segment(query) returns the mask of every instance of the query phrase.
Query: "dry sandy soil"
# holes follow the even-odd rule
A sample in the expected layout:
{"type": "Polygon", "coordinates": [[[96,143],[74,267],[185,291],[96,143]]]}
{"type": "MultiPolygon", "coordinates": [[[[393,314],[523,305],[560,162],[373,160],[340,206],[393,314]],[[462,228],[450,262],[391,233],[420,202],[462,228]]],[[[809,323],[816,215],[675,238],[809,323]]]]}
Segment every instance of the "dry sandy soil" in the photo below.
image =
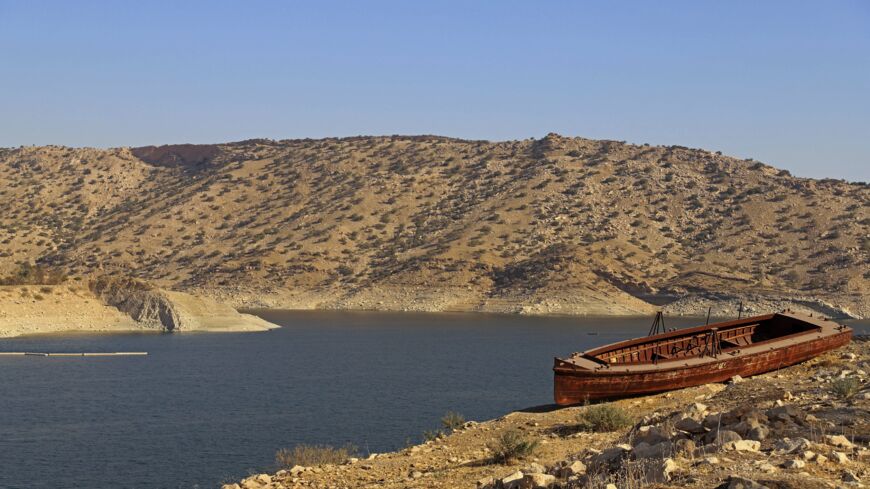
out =
{"type": "MultiPolygon", "coordinates": [[[[59,285],[0,286],[0,338],[27,335],[47,334],[63,332],[108,332],[139,331],[162,332],[166,331],[181,332],[202,331],[221,332],[262,331],[278,327],[257,317],[239,313],[232,308],[209,300],[178,292],[162,291],[150,291],[148,298],[149,302],[140,304],[147,306],[136,311],[120,310],[84,285],[71,283],[59,285]]],[[[130,291],[124,291],[125,297],[130,302],[130,291]]]]}
{"type": "Polygon", "coordinates": [[[526,473],[545,472],[556,475],[545,487],[604,489],[609,482],[621,488],[698,488],[727,487],[740,476],[772,489],[859,487],[853,480],[870,481],[870,377],[870,343],[866,339],[799,365],[730,384],[712,384],[656,395],[608,403],[627,412],[635,426],[602,433],[579,430],[577,419],[594,405],[556,409],[541,408],[512,413],[496,420],[469,424],[435,440],[392,453],[363,455],[340,465],[290,467],[274,474],[257,474],[236,483],[227,483],[223,489],[308,488],[421,488],[536,487],[533,483],[513,485],[498,481],[518,471],[526,473]],[[666,453],[652,456],[642,454],[641,440],[648,440],[656,429],[676,440],[690,438],[679,422],[690,416],[714,428],[701,428],[716,435],[733,428],[744,432],[745,443],[701,444],[702,435],[695,435],[696,450],[678,451],[665,438],[666,453]],[[526,439],[540,442],[539,448],[530,456],[503,464],[493,462],[490,447],[495,439],[507,430],[519,430],[526,439]],[[847,399],[837,395],[832,386],[840,378],[854,378],[860,391],[847,399]],[[654,481],[655,470],[632,472],[625,468],[645,464],[649,467],[669,466],[665,476],[654,481]],[[600,462],[613,453],[619,455],[613,465],[600,462]],[[576,474],[562,467],[581,461],[576,474]],[[761,420],[756,424],[745,422],[751,418],[761,420]],[[760,424],[760,434],[750,431],[760,424]]]}
{"type": "Polygon", "coordinates": [[[431,136],[364,137],[314,140],[252,140],[229,144],[100,149],[47,146],[0,149],[0,276],[14,272],[25,261],[66,269],[73,275],[114,274],[142,279],[160,288],[211,297],[234,306],[260,307],[486,311],[537,314],[651,314],[662,302],[678,299],[666,312],[677,314],[732,313],[741,300],[753,310],[806,307],[836,315],[869,316],[870,188],[864,183],[799,178],[761,163],[678,146],[662,147],[550,135],[543,139],[499,142],[470,141],[431,136]]]}

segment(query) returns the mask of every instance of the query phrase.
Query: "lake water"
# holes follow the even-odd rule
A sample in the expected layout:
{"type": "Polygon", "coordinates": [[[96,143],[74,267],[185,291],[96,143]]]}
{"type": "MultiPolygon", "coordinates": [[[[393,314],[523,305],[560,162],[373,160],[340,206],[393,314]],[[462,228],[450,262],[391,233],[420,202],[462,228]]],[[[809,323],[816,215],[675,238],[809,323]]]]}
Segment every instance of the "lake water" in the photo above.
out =
{"type": "MultiPolygon", "coordinates": [[[[160,488],[214,487],[257,471],[271,469],[275,450],[300,443],[355,444],[365,453],[392,450],[420,440],[421,432],[439,427],[440,416],[452,409],[471,419],[492,419],[510,411],[552,403],[552,357],[627,338],[646,335],[651,318],[619,319],[538,318],[472,314],[427,314],[269,311],[258,314],[286,327],[265,333],[76,335],[0,340],[2,351],[149,351],[148,357],[84,358],[0,357],[0,488],[111,487],[160,488]]],[[[667,327],[688,326],[698,320],[668,319],[667,327]]],[[[870,332],[870,324],[863,322],[856,329],[870,332]]]]}

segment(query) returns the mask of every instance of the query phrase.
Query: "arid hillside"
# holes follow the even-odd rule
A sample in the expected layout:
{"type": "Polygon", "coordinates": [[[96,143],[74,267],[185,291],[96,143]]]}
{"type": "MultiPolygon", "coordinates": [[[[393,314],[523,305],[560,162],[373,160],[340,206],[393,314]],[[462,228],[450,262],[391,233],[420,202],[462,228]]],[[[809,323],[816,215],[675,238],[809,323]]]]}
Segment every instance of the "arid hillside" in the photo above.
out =
{"type": "Polygon", "coordinates": [[[708,303],[732,308],[741,299],[752,308],[774,307],[789,299],[830,313],[841,311],[857,316],[870,316],[870,186],[864,183],[797,178],[764,164],[685,147],[662,147],[550,135],[543,139],[501,142],[469,141],[430,136],[271,141],[255,140],[216,145],[188,145],[100,150],[49,146],[0,149],[0,275],[13,273],[24,261],[65,268],[71,275],[117,274],[139,278],[164,288],[211,296],[236,306],[440,310],[586,314],[647,314],[666,302],[677,313],[705,312],[708,303]]]}

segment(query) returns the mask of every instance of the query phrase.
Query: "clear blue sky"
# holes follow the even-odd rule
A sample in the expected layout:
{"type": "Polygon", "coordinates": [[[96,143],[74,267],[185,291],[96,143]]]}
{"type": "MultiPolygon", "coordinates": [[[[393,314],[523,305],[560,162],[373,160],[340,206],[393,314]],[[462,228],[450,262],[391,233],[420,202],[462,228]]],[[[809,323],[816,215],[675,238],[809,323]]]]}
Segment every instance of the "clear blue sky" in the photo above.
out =
{"type": "Polygon", "coordinates": [[[622,1],[571,2],[275,1],[0,1],[0,146],[51,144],[106,147],[189,142],[220,142],[257,137],[287,138],[381,134],[433,134],[493,140],[540,137],[551,131],[566,135],[701,147],[760,160],[805,176],[870,180],[870,1],[622,1]]]}

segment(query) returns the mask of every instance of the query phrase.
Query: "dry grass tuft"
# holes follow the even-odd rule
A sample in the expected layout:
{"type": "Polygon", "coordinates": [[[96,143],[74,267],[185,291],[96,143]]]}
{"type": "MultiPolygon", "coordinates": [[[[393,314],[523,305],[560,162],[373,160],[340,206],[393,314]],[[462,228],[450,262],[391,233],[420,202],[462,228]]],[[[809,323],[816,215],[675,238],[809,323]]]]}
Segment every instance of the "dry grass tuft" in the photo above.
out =
{"type": "Polygon", "coordinates": [[[633,421],[629,415],[622,409],[610,404],[603,404],[586,407],[579,415],[578,418],[580,428],[585,431],[600,432],[611,432],[631,425],[633,421]]]}
{"type": "Polygon", "coordinates": [[[314,445],[300,444],[291,449],[281,449],[276,453],[275,458],[276,465],[280,468],[289,468],[295,466],[300,466],[307,467],[332,464],[333,465],[345,463],[350,458],[358,454],[357,447],[350,444],[338,448],[327,445],[314,445]]]}
{"type": "Polygon", "coordinates": [[[521,432],[517,430],[509,430],[502,433],[495,441],[488,445],[493,454],[493,460],[498,463],[507,464],[519,459],[532,455],[538,447],[538,441],[525,438],[521,432]]]}

